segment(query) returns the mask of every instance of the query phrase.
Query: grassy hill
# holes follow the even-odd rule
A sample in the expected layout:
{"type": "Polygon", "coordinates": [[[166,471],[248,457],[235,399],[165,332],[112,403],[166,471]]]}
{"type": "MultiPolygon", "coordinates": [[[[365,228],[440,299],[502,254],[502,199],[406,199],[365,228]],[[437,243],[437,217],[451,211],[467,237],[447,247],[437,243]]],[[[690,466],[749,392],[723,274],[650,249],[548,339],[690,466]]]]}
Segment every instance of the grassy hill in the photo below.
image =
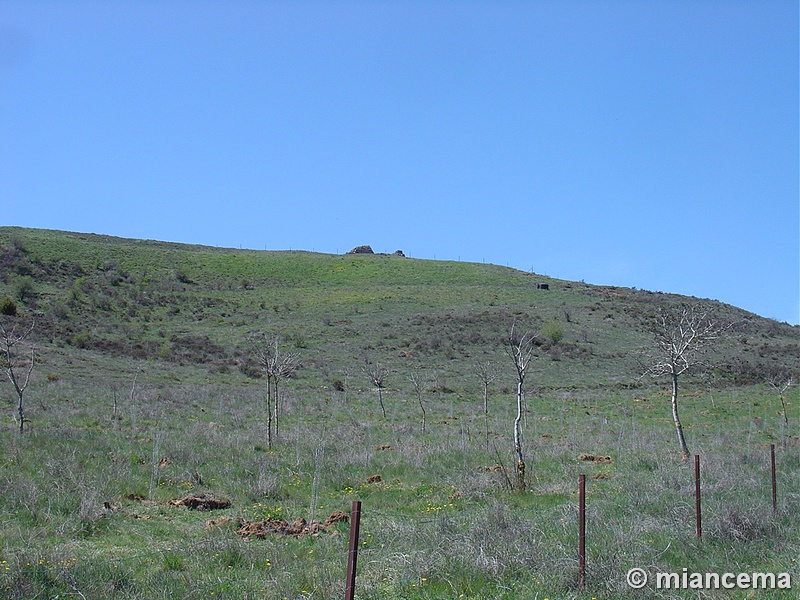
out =
{"type": "Polygon", "coordinates": [[[21,311],[36,315],[43,348],[75,360],[91,352],[104,356],[156,361],[175,374],[183,372],[175,366],[202,365],[204,373],[234,377],[248,359],[247,335],[255,330],[281,333],[307,357],[308,366],[297,375],[315,386],[324,382],[325,373],[359,368],[365,351],[403,370],[418,362],[437,368],[461,386],[469,385],[461,376],[469,373],[471,363],[484,357],[502,363],[502,342],[512,324],[547,333],[547,325],[564,333],[561,340],[544,348],[546,359],[535,384],[550,387],[578,387],[614,384],[633,385],[641,373],[638,354],[652,343],[647,321],[662,306],[684,302],[700,302],[720,321],[734,323],[733,333],[715,346],[709,360],[717,369],[718,377],[728,382],[747,383],[769,371],[795,369],[800,360],[800,330],[720,303],[633,289],[597,286],[558,280],[494,265],[410,259],[392,255],[330,255],[301,252],[243,251],[48,231],[0,227],[0,296],[8,295],[20,304],[21,311]],[[537,290],[537,283],[548,283],[550,290],[537,290]]]}
{"type": "MultiPolygon", "coordinates": [[[[10,297],[18,313],[4,322],[35,320],[37,363],[27,396],[29,429],[23,436],[14,431],[13,388],[1,387],[0,463],[0,588],[7,597],[153,598],[157,597],[326,598],[342,596],[347,525],[332,526],[342,535],[244,537],[236,531],[242,521],[322,519],[358,498],[364,500],[359,598],[644,598],[624,585],[629,568],[790,571],[797,578],[800,537],[793,524],[800,501],[797,390],[786,390],[787,424],[777,392],[764,383],[771,374],[800,373],[800,329],[717,302],[649,291],[564,281],[494,265],[413,259],[392,255],[353,255],[237,250],[0,226],[0,299],[10,297]],[[691,472],[678,455],[665,382],[641,377],[653,339],[649,328],[659,308],[694,303],[730,328],[704,355],[704,368],[683,382],[684,425],[691,450],[703,455],[706,533],[702,544],[694,540],[691,472]],[[538,332],[535,362],[528,377],[524,435],[530,482],[526,492],[509,492],[515,378],[502,343],[513,325],[538,332]],[[265,389],[251,340],[256,333],[280,334],[282,347],[296,355],[300,366],[280,390],[280,429],[272,449],[266,444],[265,389]],[[575,485],[578,473],[590,474],[590,568],[586,594],[575,589],[575,485]],[[763,475],[770,442],[779,447],[780,510],[773,515],[763,475]],[[230,500],[230,507],[205,514],[169,504],[182,496],[205,493],[230,500]],[[365,360],[386,366],[385,419],[364,370],[365,360]],[[497,370],[484,415],[482,387],[474,372],[479,361],[497,370]],[[424,379],[420,398],[408,377],[416,372],[424,379]],[[592,463],[580,455],[611,456],[611,462],[592,463]],[[420,400],[426,409],[428,427],[422,432],[420,400]]],[[[689,589],[669,597],[699,597],[689,589]]],[[[770,597],[795,597],[775,590],[770,597]]]]}

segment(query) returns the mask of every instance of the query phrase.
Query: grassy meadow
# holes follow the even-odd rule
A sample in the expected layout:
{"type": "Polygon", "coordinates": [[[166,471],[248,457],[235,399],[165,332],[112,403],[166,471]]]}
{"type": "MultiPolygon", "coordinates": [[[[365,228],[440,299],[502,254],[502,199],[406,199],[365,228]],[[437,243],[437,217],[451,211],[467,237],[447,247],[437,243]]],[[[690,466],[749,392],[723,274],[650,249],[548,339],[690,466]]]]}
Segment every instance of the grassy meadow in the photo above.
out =
{"type": "Polygon", "coordinates": [[[0,297],[12,298],[18,315],[3,317],[6,325],[35,318],[36,367],[26,395],[27,429],[21,436],[14,421],[16,397],[7,381],[0,390],[0,598],[343,598],[349,527],[339,522],[309,536],[239,535],[240,524],[271,519],[319,521],[362,500],[357,599],[489,598],[524,599],[709,598],[796,598],[800,577],[800,415],[797,388],[785,391],[786,424],[779,395],[766,381],[770,374],[796,373],[800,362],[800,330],[715,302],[652,292],[563,281],[492,265],[371,256],[233,250],[0,227],[0,297]],[[666,381],[642,378],[642,363],[652,342],[646,323],[656,309],[681,302],[699,303],[732,326],[728,336],[708,350],[706,368],[682,379],[681,411],[689,449],[702,457],[703,537],[695,537],[694,464],[681,461],[666,381]],[[636,566],[655,572],[789,572],[795,590],[632,590],[625,574],[636,566]],[[512,424],[516,410],[514,369],[501,344],[512,322],[542,332],[527,381],[523,433],[528,486],[514,491],[512,424]],[[266,389],[252,347],[252,333],[276,334],[300,364],[293,376],[280,383],[279,430],[268,447],[266,389]],[[578,478],[587,475],[587,569],[585,590],[578,590],[578,478]],[[382,393],[386,418],[363,368],[366,361],[384,364],[389,373],[382,393]],[[200,512],[171,502],[192,495],[226,500],[228,507],[200,512]],[[475,363],[489,363],[497,374],[489,389],[487,416],[475,363]],[[778,506],[772,511],[769,444],[776,445],[778,506]],[[426,425],[422,432],[422,412],[409,375],[421,376],[426,425]]]}

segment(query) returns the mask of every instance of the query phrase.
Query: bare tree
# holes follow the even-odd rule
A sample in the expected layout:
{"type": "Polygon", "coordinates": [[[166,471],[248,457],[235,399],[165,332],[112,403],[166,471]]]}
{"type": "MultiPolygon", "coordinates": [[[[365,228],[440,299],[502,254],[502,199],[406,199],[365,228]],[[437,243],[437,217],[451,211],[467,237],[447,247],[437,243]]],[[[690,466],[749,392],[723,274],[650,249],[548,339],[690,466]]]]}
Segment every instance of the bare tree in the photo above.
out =
{"type": "Polygon", "coordinates": [[[134,375],[129,396],[130,401],[129,403],[130,407],[131,419],[131,432],[134,433],[136,429],[137,419],[136,412],[136,387],[137,379],[139,375],[142,371],[141,367],[137,369],[135,376],[134,375]]]}
{"type": "Polygon", "coordinates": [[[258,363],[260,369],[267,376],[267,398],[266,402],[267,414],[267,434],[268,448],[272,449],[273,441],[272,437],[273,427],[273,410],[271,397],[273,374],[275,370],[275,359],[278,342],[277,336],[271,337],[264,333],[250,335],[250,345],[258,363]]]}
{"type": "Polygon", "coordinates": [[[525,487],[525,464],[523,455],[520,425],[523,413],[524,391],[524,383],[528,368],[533,357],[536,336],[533,332],[528,331],[520,335],[516,330],[516,323],[513,323],[510,329],[506,345],[506,350],[514,364],[517,376],[517,412],[514,421],[514,445],[517,462],[517,488],[522,491],[525,487]]]}
{"type": "Polygon", "coordinates": [[[487,453],[489,450],[489,408],[488,404],[489,388],[492,383],[497,379],[498,374],[496,369],[492,363],[488,360],[475,363],[473,367],[473,373],[480,381],[483,387],[483,408],[485,420],[485,434],[487,453]]]}
{"type": "Polygon", "coordinates": [[[407,376],[412,385],[419,405],[421,409],[422,419],[422,433],[424,434],[426,430],[426,411],[422,397],[427,383],[429,381],[421,367],[416,366],[412,372],[407,376]]]}
{"type": "Polygon", "coordinates": [[[298,362],[295,354],[281,349],[281,338],[279,334],[258,333],[251,336],[250,343],[260,368],[267,378],[267,428],[268,446],[271,450],[273,443],[273,422],[276,439],[279,432],[279,382],[290,377],[298,367],[298,362]]]}
{"type": "Polygon", "coordinates": [[[702,362],[702,351],[711,342],[719,337],[727,327],[718,323],[705,311],[696,305],[684,305],[674,308],[662,308],[653,319],[650,328],[655,341],[654,350],[648,354],[648,365],[644,374],[656,377],[668,377],[671,383],[671,403],[673,419],[677,432],[681,452],[684,460],[688,459],[689,453],[678,411],[679,395],[679,377],[702,362]]]}
{"type": "Polygon", "coordinates": [[[30,353],[21,350],[28,337],[34,329],[35,323],[32,319],[27,326],[17,327],[22,323],[15,320],[8,326],[10,320],[0,323],[0,362],[16,392],[18,401],[16,418],[19,426],[19,433],[23,434],[26,421],[24,407],[24,394],[30,381],[31,375],[35,365],[35,347],[30,343],[30,353]]]}
{"type": "Polygon", "coordinates": [[[273,379],[275,395],[275,434],[277,439],[279,431],[279,410],[280,402],[279,383],[284,380],[291,378],[299,366],[299,363],[296,354],[288,351],[280,351],[276,344],[277,366],[273,375],[273,379]]]}
{"type": "Polygon", "coordinates": [[[785,372],[771,374],[767,377],[767,381],[772,388],[778,393],[782,407],[783,418],[786,425],[788,425],[788,419],[786,405],[784,396],[786,392],[794,383],[794,379],[792,375],[785,372]]]}
{"type": "Polygon", "coordinates": [[[365,359],[364,371],[371,383],[376,389],[378,392],[379,398],[379,402],[384,419],[386,416],[386,412],[384,404],[382,400],[382,390],[384,389],[386,380],[390,371],[379,362],[370,362],[368,355],[365,359]]]}

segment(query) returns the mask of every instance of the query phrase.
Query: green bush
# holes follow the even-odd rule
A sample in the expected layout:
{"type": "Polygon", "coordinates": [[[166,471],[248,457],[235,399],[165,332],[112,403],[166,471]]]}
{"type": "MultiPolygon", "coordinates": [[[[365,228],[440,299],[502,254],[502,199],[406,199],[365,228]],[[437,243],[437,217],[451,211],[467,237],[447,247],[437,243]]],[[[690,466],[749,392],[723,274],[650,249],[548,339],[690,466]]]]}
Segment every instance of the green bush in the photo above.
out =
{"type": "Polygon", "coordinates": [[[0,314],[8,316],[15,316],[17,313],[17,307],[14,301],[9,297],[4,297],[0,302],[0,314]]]}
{"type": "Polygon", "coordinates": [[[542,334],[551,341],[554,346],[557,343],[562,340],[565,334],[565,331],[563,326],[559,320],[554,318],[544,325],[542,329],[542,334]]]}
{"type": "Polygon", "coordinates": [[[32,277],[28,276],[25,276],[17,278],[15,289],[15,295],[18,300],[24,302],[34,297],[35,294],[34,289],[34,281],[32,277]]]}

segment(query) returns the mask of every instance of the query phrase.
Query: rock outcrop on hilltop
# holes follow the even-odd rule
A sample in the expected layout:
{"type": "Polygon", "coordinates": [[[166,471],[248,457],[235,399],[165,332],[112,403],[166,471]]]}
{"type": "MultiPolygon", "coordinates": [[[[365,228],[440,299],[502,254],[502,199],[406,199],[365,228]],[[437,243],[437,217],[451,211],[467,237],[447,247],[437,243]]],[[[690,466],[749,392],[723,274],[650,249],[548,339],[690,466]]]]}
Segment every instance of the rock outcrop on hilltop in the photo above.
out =
{"type": "Polygon", "coordinates": [[[363,246],[358,246],[350,250],[347,254],[374,254],[373,250],[372,250],[371,246],[367,245],[361,245],[363,246]]]}

